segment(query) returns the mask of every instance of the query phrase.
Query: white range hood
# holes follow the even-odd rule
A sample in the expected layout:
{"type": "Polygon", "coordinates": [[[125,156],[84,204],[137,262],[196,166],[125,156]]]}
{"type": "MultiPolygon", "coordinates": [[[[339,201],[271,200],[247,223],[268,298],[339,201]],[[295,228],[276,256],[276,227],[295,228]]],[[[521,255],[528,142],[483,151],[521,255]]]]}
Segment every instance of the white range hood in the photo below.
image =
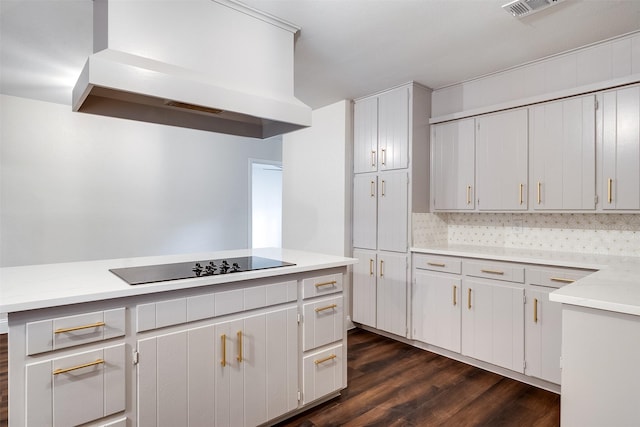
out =
{"type": "Polygon", "coordinates": [[[87,61],[73,91],[72,108],[76,111],[257,138],[266,138],[311,126],[311,109],[293,96],[293,59],[294,37],[299,28],[276,18],[247,7],[233,0],[94,0],[94,53],[87,61]]]}

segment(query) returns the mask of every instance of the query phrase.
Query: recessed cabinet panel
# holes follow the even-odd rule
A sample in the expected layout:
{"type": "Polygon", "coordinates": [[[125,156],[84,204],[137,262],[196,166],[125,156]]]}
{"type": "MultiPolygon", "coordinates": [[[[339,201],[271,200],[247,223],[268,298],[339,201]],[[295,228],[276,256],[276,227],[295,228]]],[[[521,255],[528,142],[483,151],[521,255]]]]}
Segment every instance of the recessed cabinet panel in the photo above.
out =
{"type": "Polygon", "coordinates": [[[378,249],[386,251],[406,252],[408,248],[408,217],[407,213],[408,209],[408,176],[406,172],[394,172],[379,175],[378,196],[378,249]]]}
{"type": "Polygon", "coordinates": [[[353,246],[357,248],[370,249],[376,250],[377,246],[377,237],[378,201],[378,177],[375,175],[354,175],[353,215],[354,219],[353,230],[353,246]]]}
{"type": "Polygon", "coordinates": [[[303,358],[303,403],[308,403],[313,401],[330,393],[340,390],[343,383],[342,379],[343,365],[346,361],[343,356],[343,347],[341,343],[340,345],[315,353],[308,355],[303,358]]]}
{"type": "Polygon", "coordinates": [[[377,292],[376,288],[377,278],[377,255],[375,251],[353,250],[353,256],[359,260],[353,267],[353,306],[352,321],[376,328],[376,304],[377,292]]]}
{"type": "Polygon", "coordinates": [[[357,101],[354,106],[354,173],[373,172],[377,171],[378,166],[378,97],[373,97],[357,101]]]}
{"type": "Polygon", "coordinates": [[[377,274],[377,328],[381,330],[402,336],[407,336],[407,304],[408,262],[407,255],[384,252],[378,253],[377,274]]]}
{"type": "Polygon", "coordinates": [[[386,92],[379,96],[379,107],[378,146],[379,150],[378,163],[378,170],[404,169],[408,167],[409,144],[409,121],[410,87],[404,87],[386,92]]]}
{"type": "Polygon", "coordinates": [[[305,351],[331,343],[342,339],[344,326],[343,321],[344,316],[343,299],[342,295],[328,299],[324,299],[304,304],[303,309],[304,328],[303,335],[303,350],[305,351]]]}
{"type": "Polygon", "coordinates": [[[561,381],[561,368],[560,364],[562,337],[562,304],[549,301],[549,293],[556,289],[533,286],[526,291],[525,318],[525,324],[526,374],[546,380],[559,385],[561,381]]]}

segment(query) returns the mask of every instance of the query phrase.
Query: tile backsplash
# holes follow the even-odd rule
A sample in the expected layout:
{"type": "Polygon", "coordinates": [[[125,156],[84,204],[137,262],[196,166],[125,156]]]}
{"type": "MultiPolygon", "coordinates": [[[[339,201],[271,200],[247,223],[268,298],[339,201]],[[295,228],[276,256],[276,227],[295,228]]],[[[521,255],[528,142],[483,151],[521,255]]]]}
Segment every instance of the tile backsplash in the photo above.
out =
{"type": "Polygon", "coordinates": [[[603,214],[537,213],[531,214],[509,213],[413,213],[413,246],[452,244],[552,250],[572,252],[627,256],[640,256],[640,214],[603,214]]]}

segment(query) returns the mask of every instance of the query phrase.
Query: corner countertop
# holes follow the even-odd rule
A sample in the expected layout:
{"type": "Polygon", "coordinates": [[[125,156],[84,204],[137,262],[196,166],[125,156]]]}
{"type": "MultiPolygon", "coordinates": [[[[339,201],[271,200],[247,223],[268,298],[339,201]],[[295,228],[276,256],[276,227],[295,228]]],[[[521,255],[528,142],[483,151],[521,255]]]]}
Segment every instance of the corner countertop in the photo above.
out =
{"type": "Polygon", "coordinates": [[[611,256],[607,255],[572,253],[553,251],[459,245],[439,245],[427,247],[415,247],[410,250],[415,253],[419,253],[476,258],[563,267],[575,268],[592,269],[597,271],[571,284],[564,286],[550,294],[550,300],[561,303],[634,315],[640,315],[640,257],[611,256]]]}
{"type": "Polygon", "coordinates": [[[276,248],[246,249],[227,251],[161,256],[36,265],[0,268],[0,312],[7,313],[108,299],[155,293],[190,288],[305,272],[322,269],[347,266],[356,263],[356,259],[316,253],[276,248]],[[252,255],[279,260],[297,264],[291,266],[221,275],[161,282],[131,286],[108,270],[108,269],[193,261],[207,259],[220,259],[252,255]]]}

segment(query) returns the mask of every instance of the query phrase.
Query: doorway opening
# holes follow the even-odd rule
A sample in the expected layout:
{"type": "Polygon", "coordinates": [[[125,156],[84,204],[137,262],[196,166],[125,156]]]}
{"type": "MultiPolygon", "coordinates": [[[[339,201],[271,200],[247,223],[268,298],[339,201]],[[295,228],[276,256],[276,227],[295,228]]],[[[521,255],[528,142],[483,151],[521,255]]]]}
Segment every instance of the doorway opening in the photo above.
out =
{"type": "Polygon", "coordinates": [[[282,162],[258,160],[250,160],[250,214],[249,234],[250,238],[249,247],[253,248],[272,247],[281,247],[282,241],[282,162]]]}

